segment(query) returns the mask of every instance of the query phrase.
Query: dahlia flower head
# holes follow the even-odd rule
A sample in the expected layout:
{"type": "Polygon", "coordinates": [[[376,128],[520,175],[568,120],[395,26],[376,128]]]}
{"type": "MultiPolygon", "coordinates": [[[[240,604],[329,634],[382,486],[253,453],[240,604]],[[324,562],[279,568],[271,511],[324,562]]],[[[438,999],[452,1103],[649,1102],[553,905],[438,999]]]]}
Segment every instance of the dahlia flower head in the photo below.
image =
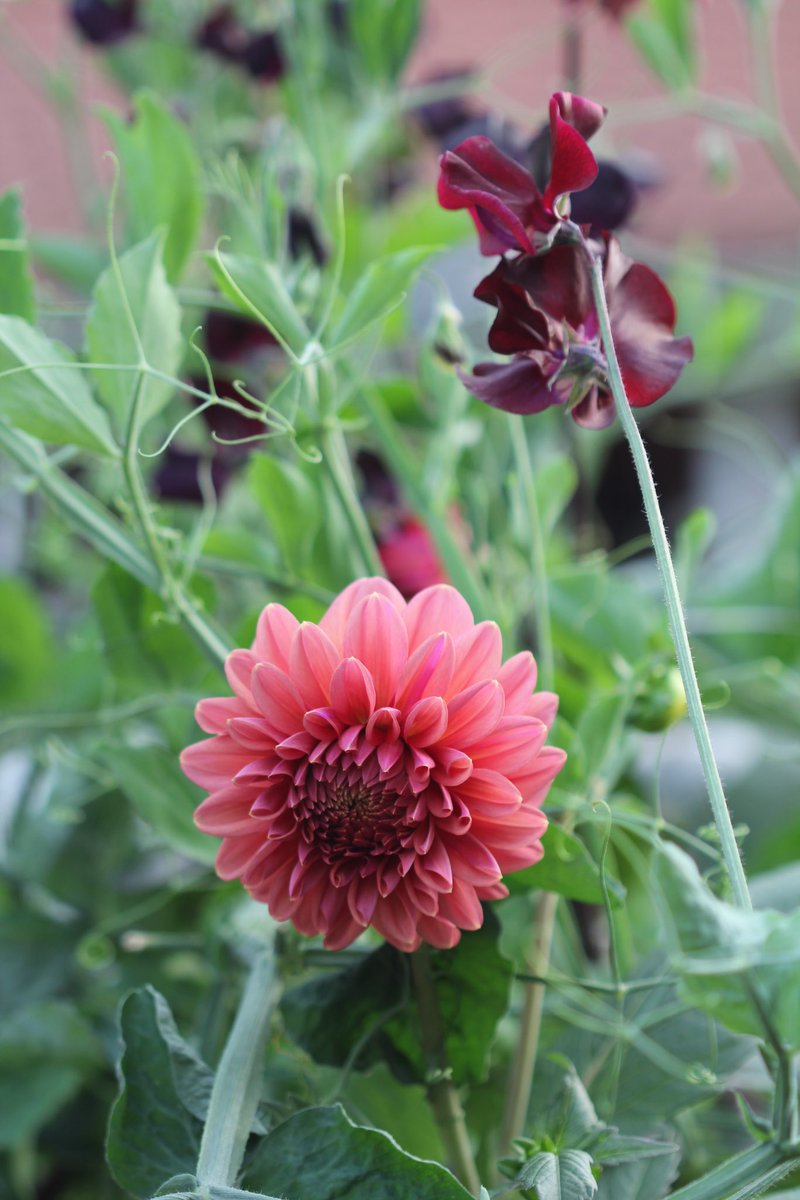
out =
{"type": "Polygon", "coordinates": [[[482,901],[507,896],[501,875],[535,864],[542,855],[541,838],[548,822],[540,807],[565,758],[564,751],[544,744],[558,704],[555,694],[535,691],[536,665],[531,653],[521,652],[503,663],[500,629],[491,621],[475,623],[467,602],[449,585],[430,586],[407,603],[395,587],[382,578],[354,582],[339,595],[318,623],[300,622],[283,606],[271,603],[262,611],[251,650],[235,649],[225,663],[233,696],[200,700],[195,714],[200,727],[213,737],[187,747],[181,758],[184,773],[209,794],[194,814],[199,829],[223,838],[215,863],[224,880],[240,879],[253,898],[266,904],[274,919],[290,920],[303,935],[322,934],[329,949],[346,948],[370,925],[399,950],[411,952],[424,942],[446,949],[483,923],[482,901]]]}

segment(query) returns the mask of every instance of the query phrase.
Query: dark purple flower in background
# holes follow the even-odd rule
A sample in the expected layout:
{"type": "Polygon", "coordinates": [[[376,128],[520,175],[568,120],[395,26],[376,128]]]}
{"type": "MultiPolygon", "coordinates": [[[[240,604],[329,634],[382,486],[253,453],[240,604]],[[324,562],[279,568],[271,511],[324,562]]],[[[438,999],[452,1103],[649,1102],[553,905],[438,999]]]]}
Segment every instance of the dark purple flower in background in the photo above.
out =
{"type": "Polygon", "coordinates": [[[486,255],[501,254],[511,249],[533,254],[551,242],[565,213],[561,197],[588,187],[597,176],[597,163],[586,142],[602,124],[606,110],[590,100],[559,91],[550,100],[550,168],[548,178],[542,191],[530,173],[485,137],[470,138],[442,156],[439,184],[439,202],[446,210],[468,209],[478,230],[481,252],[486,255]]]}
{"type": "Polygon", "coordinates": [[[227,61],[238,62],[246,44],[246,34],[231,6],[223,5],[213,11],[207,19],[197,30],[195,36],[195,45],[227,61]]]}
{"type": "MultiPolygon", "coordinates": [[[[524,255],[502,262],[479,285],[474,295],[498,309],[489,337],[489,346],[498,353],[511,355],[509,363],[479,362],[471,375],[460,373],[470,391],[491,406],[510,412],[531,414],[555,405],[566,405],[577,424],[600,429],[613,422],[614,410],[593,300],[586,251],[582,246],[565,242],[538,256],[524,255]]],[[[625,257],[612,237],[603,243],[605,283],[613,335],[628,400],[633,407],[647,407],[666,393],[676,382],[684,366],[694,357],[691,339],[673,337],[676,318],[674,302],[666,286],[650,268],[625,257]]]]}
{"type": "Polygon", "coordinates": [[[248,30],[241,22],[232,5],[224,4],[214,10],[195,33],[195,44],[210,53],[245,70],[255,79],[263,83],[271,83],[280,79],[286,71],[285,57],[277,30],[271,29],[255,32],[248,30]]]}
{"type": "Polygon", "coordinates": [[[253,78],[262,83],[273,83],[281,79],[286,70],[286,61],[280,38],[276,30],[268,30],[252,36],[248,39],[241,58],[241,63],[253,78]]]}
{"type": "Polygon", "coordinates": [[[328,248],[322,239],[317,223],[309,213],[293,206],[289,211],[287,236],[289,253],[292,259],[297,260],[305,256],[311,257],[318,267],[324,267],[329,257],[328,248]]]}
{"type": "Polygon", "coordinates": [[[203,336],[206,352],[213,361],[227,363],[238,360],[266,347],[277,347],[278,344],[274,336],[263,323],[251,320],[234,312],[214,309],[206,313],[203,323],[203,336]]]}
{"type": "Polygon", "coordinates": [[[71,0],[68,11],[73,24],[86,41],[99,46],[110,46],[123,40],[137,30],[138,21],[138,0],[71,0]]]}
{"type": "Polygon", "coordinates": [[[194,451],[184,451],[170,445],[163,454],[153,479],[153,491],[161,500],[198,505],[203,503],[204,497],[201,481],[201,470],[203,463],[210,463],[211,483],[217,496],[221,495],[229,480],[231,472],[230,464],[216,456],[211,459],[194,451]]]}

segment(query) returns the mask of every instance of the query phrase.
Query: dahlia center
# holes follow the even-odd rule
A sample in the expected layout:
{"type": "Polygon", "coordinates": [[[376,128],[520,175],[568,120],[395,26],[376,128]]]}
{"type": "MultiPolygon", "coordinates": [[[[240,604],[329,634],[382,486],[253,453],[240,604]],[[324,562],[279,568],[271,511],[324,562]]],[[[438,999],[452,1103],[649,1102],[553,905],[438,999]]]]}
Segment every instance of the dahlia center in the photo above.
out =
{"type": "Polygon", "coordinates": [[[362,764],[337,762],[310,764],[297,813],[303,838],[310,845],[314,845],[329,864],[345,859],[375,860],[400,850],[398,819],[402,822],[402,779],[393,771],[391,778],[383,778],[373,754],[362,764]]]}

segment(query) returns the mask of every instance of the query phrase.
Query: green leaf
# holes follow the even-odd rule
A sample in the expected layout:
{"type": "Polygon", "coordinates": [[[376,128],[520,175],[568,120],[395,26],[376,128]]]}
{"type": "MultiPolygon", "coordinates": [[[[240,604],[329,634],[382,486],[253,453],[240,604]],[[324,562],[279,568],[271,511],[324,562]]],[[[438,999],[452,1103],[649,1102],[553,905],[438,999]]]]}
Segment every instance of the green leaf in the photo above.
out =
{"type": "Polygon", "coordinates": [[[67,236],[30,234],[30,251],[36,266],[48,275],[77,291],[88,295],[108,261],[108,250],[96,241],[71,234],[67,236]]]}
{"type": "Polygon", "coordinates": [[[204,207],[199,160],[188,129],[154,93],[140,92],[133,99],[134,118],[131,123],[123,116],[106,110],[103,115],[122,163],[129,229],[132,242],[141,242],[161,227],[166,227],[164,260],[167,276],[173,282],[180,276],[199,234],[204,207]]]}
{"type": "Polygon", "coordinates": [[[36,698],[47,682],[52,662],[53,647],[50,629],[39,599],[33,590],[21,580],[0,576],[0,611],[4,615],[0,627],[0,710],[5,710],[36,698]]]}
{"type": "Polygon", "coordinates": [[[673,845],[665,845],[658,861],[657,870],[682,954],[675,964],[682,976],[681,990],[688,1002],[712,1014],[722,1023],[736,1032],[764,1036],[768,1019],[789,1048],[800,1049],[800,956],[796,950],[800,941],[800,910],[785,914],[768,911],[745,911],[716,898],[702,879],[692,859],[673,845]]]}
{"type": "Polygon", "coordinates": [[[390,82],[396,81],[411,52],[418,36],[421,12],[421,0],[352,0],[347,10],[349,31],[367,74],[375,80],[390,82]]]}
{"type": "MultiPolygon", "coordinates": [[[[139,365],[140,351],[131,324],[133,320],[146,363],[164,373],[174,376],[180,367],[183,350],[181,331],[181,310],[174,292],[167,282],[163,260],[164,234],[161,230],[122,255],[118,263],[124,296],[114,268],[109,265],[97,281],[86,328],[87,354],[92,361],[128,367],[139,365]]],[[[137,372],[128,370],[113,371],[103,370],[94,373],[95,387],[110,414],[118,436],[124,437],[134,396],[139,385],[137,372]]],[[[162,409],[173,393],[173,385],[146,375],[141,385],[140,411],[144,423],[162,409]]]]}
{"type": "Polygon", "coordinates": [[[245,1172],[243,1182],[250,1187],[265,1187],[292,1200],[411,1200],[468,1200],[469,1193],[443,1166],[408,1155],[387,1133],[353,1124],[340,1106],[306,1109],[292,1116],[267,1135],[259,1144],[245,1172]]]}
{"type": "Polygon", "coordinates": [[[205,258],[221,292],[243,313],[253,319],[261,320],[282,339],[296,356],[300,356],[312,337],[284,283],[282,273],[275,264],[265,259],[220,252],[205,258]]]}
{"type": "Polygon", "coordinates": [[[540,1152],[532,1157],[521,1170],[516,1181],[518,1187],[532,1191],[538,1200],[592,1200],[597,1191],[597,1183],[592,1172],[592,1159],[586,1152],[579,1150],[566,1150],[560,1153],[540,1152]]]}
{"type": "MultiPolygon", "coordinates": [[[[420,1046],[418,1012],[408,993],[407,958],[386,944],[359,964],[332,975],[328,972],[286,993],[283,1003],[284,1020],[290,1035],[320,1063],[342,1066],[363,1038],[355,1063],[362,1068],[383,1057],[401,1081],[425,1082],[428,1067],[420,1046]]],[[[488,909],[482,930],[464,934],[455,949],[431,953],[431,965],[445,1040],[445,1055],[457,1084],[481,1081],[487,1075],[488,1055],[497,1024],[507,1009],[512,965],[498,953],[498,921],[488,909]]]]}
{"type": "Polygon", "coordinates": [[[48,442],[72,445],[109,457],[118,456],[106,415],[94,400],[81,370],[72,368],[62,348],[18,317],[0,315],[0,417],[18,429],[48,442]],[[3,376],[3,371],[16,373],[3,376]]]}
{"type": "Polygon", "coordinates": [[[690,85],[695,77],[697,68],[695,42],[694,15],[692,9],[692,0],[650,0],[645,9],[632,15],[626,22],[631,39],[639,52],[656,75],[672,90],[680,90],[690,85]]]}
{"type": "Polygon", "coordinates": [[[199,790],[182,774],[176,756],[157,746],[129,747],[116,744],[102,755],[105,765],[113,774],[121,791],[127,796],[139,814],[164,840],[170,848],[204,865],[212,865],[218,848],[217,840],[202,833],[193,823],[193,813],[202,796],[199,790]]]}
{"type": "Polygon", "coordinates": [[[266,516],[279,551],[282,564],[290,571],[300,575],[309,564],[315,539],[323,523],[323,516],[319,494],[305,471],[293,462],[261,454],[252,456],[248,470],[248,480],[250,487],[266,516]]]}
{"type": "Polygon", "coordinates": [[[677,1176],[680,1154],[678,1147],[673,1145],[661,1154],[636,1159],[619,1166],[605,1165],[599,1182],[596,1200],[660,1200],[668,1194],[671,1185],[677,1176]]]}
{"type": "Polygon", "coordinates": [[[21,211],[21,198],[17,189],[10,189],[0,199],[0,311],[33,322],[35,318],[35,304],[34,283],[29,262],[29,253],[21,211]]]}
{"type": "Polygon", "coordinates": [[[118,1069],[120,1089],[109,1119],[106,1151],[108,1164],[117,1183],[136,1197],[149,1197],[169,1178],[195,1170],[202,1128],[212,1081],[211,1072],[178,1033],[166,1000],[155,990],[147,986],[128,995],[120,1011],[122,1053],[118,1069]]]}
{"type": "MultiPolygon", "coordinates": [[[[566,832],[559,824],[551,823],[542,839],[544,854],[540,862],[507,877],[506,882],[512,894],[532,888],[558,893],[571,899],[593,904],[603,904],[603,892],[598,864],[593,860],[585,844],[574,834],[566,832]]],[[[607,878],[612,899],[623,899],[625,892],[623,886],[616,880],[607,878]]]]}
{"type": "Polygon", "coordinates": [[[87,1075],[99,1065],[98,1048],[86,1023],[76,1010],[65,1002],[49,1001],[32,1005],[6,1016],[0,1026],[0,1149],[7,1149],[32,1138],[79,1089],[87,1075]]]}
{"type": "Polygon", "coordinates": [[[717,527],[717,520],[712,510],[705,508],[697,508],[680,525],[677,532],[674,555],[676,573],[678,574],[684,597],[689,589],[693,574],[705,555],[715,535],[717,527]]]}
{"type": "Polygon", "coordinates": [[[213,1185],[201,1184],[194,1176],[182,1175],[170,1180],[156,1192],[153,1200],[213,1200],[282,1200],[273,1196],[241,1190],[236,1188],[213,1185]]]}
{"type": "Polygon", "coordinates": [[[330,344],[336,346],[355,336],[400,303],[413,282],[421,266],[435,251],[437,247],[425,246],[405,249],[371,263],[360,277],[348,298],[331,335],[330,344]]]}

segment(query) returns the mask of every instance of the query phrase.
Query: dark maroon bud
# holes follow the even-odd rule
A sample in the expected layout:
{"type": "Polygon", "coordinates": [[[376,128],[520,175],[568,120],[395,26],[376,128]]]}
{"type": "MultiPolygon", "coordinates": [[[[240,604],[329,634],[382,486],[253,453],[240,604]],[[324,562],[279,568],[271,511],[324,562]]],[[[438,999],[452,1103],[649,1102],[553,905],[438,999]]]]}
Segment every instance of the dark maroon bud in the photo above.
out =
{"type": "MultiPolygon", "coordinates": [[[[160,464],[153,478],[153,488],[156,495],[163,500],[201,505],[204,499],[200,481],[200,470],[203,459],[198,453],[182,451],[170,445],[160,460],[160,464]]],[[[221,495],[230,478],[230,466],[216,457],[211,462],[211,482],[217,497],[221,495]]]]}
{"type": "Polygon", "coordinates": [[[395,479],[389,472],[382,458],[370,450],[362,449],[357,453],[356,464],[362,483],[362,495],[367,506],[380,505],[394,507],[400,503],[399,491],[395,479]]]}
{"type": "Polygon", "coordinates": [[[281,79],[287,66],[277,31],[271,30],[252,36],[247,42],[241,55],[240,61],[253,78],[264,83],[271,83],[281,79]]]}
{"type": "Polygon", "coordinates": [[[85,40],[95,45],[104,46],[116,44],[132,34],[137,28],[137,0],[71,0],[69,7],[69,14],[73,24],[85,40]]]}
{"type": "Polygon", "coordinates": [[[589,226],[590,236],[599,236],[602,232],[615,230],[627,221],[636,206],[638,194],[634,180],[626,171],[615,163],[598,160],[598,178],[584,191],[573,194],[571,205],[571,219],[578,224],[589,226]]]}
{"type": "Polygon", "coordinates": [[[322,240],[317,226],[312,217],[301,209],[291,208],[288,215],[288,245],[290,256],[296,260],[304,256],[310,256],[320,268],[327,262],[329,255],[328,249],[322,240]]]}
{"type": "Polygon", "coordinates": [[[247,36],[230,5],[223,5],[213,11],[206,21],[200,26],[195,35],[195,45],[227,61],[238,62],[246,46],[247,36]]]}
{"type": "Polygon", "coordinates": [[[262,323],[250,320],[235,313],[218,310],[211,310],[206,314],[203,324],[203,331],[205,347],[210,358],[219,362],[227,362],[239,360],[264,347],[277,346],[276,340],[272,334],[262,323]]]}

